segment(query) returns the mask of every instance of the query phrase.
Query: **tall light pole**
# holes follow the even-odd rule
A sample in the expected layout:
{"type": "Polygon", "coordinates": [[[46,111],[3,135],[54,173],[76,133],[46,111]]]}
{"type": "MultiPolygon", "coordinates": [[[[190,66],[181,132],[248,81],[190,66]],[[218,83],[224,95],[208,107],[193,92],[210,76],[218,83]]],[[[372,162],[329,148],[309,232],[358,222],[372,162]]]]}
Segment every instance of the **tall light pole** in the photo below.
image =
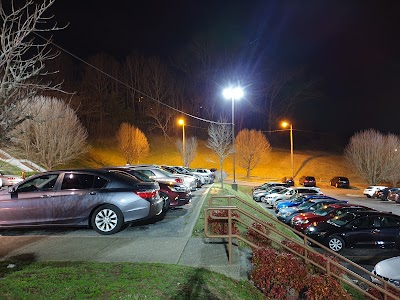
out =
{"type": "Polygon", "coordinates": [[[292,175],[293,181],[294,179],[294,165],[293,148],[293,128],[292,124],[288,124],[290,123],[284,121],[283,123],[282,121],[282,127],[287,128],[285,127],[290,126],[290,138],[291,156],[291,163],[292,175]]]}
{"type": "Polygon", "coordinates": [[[242,88],[238,87],[230,88],[232,87],[224,89],[223,94],[226,99],[231,99],[232,103],[232,139],[233,159],[233,178],[232,189],[237,190],[236,176],[235,165],[235,140],[234,119],[234,104],[235,100],[238,100],[243,97],[243,92],[242,88]]]}
{"type": "Polygon", "coordinates": [[[185,128],[185,124],[183,119],[179,119],[178,122],[179,125],[182,125],[182,148],[183,162],[184,167],[185,165],[185,128]]]}

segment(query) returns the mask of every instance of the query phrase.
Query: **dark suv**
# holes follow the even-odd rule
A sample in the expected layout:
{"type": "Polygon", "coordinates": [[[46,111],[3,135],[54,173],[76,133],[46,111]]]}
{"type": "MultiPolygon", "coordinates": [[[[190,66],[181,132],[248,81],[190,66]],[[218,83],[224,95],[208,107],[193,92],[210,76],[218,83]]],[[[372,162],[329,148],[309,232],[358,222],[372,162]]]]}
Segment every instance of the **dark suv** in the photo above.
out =
{"type": "Polygon", "coordinates": [[[340,176],[336,176],[330,180],[330,185],[339,188],[348,188],[350,187],[350,183],[348,178],[346,177],[340,176]]]}
{"type": "Polygon", "coordinates": [[[314,177],[312,176],[302,176],[299,180],[299,184],[304,186],[311,187],[315,187],[316,185],[316,181],[314,177]]]}
{"type": "Polygon", "coordinates": [[[294,182],[293,177],[283,177],[282,180],[282,182],[286,184],[288,187],[293,186],[294,186],[294,182]]]}

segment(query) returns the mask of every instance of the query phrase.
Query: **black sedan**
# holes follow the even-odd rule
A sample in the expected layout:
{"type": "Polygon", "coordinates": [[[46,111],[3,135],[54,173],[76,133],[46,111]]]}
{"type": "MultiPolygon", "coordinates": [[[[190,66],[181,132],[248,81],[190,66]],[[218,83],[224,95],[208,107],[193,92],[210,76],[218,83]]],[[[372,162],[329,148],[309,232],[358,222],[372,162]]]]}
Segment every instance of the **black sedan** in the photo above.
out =
{"type": "Polygon", "coordinates": [[[310,226],[305,229],[304,233],[311,238],[328,247],[333,251],[337,252],[346,247],[379,247],[383,248],[390,247],[395,247],[400,249],[400,216],[389,213],[374,211],[359,211],[357,212],[350,212],[336,218],[331,219],[326,222],[322,222],[315,226],[310,226]]]}
{"type": "Polygon", "coordinates": [[[124,172],[116,171],[84,169],[86,170],[75,170],[53,171],[36,174],[0,193],[0,228],[20,227],[53,226],[87,226],[92,227],[101,234],[112,234],[118,232],[124,224],[133,221],[152,217],[161,213],[163,206],[163,200],[159,195],[159,185],[155,182],[143,182],[124,172]]]}

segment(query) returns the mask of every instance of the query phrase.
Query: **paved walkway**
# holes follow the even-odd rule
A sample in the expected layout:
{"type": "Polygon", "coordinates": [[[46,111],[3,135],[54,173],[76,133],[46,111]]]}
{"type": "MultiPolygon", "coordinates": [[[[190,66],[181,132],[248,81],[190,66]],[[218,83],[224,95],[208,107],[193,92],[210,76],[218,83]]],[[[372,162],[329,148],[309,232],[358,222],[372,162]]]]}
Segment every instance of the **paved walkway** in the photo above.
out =
{"type": "Polygon", "coordinates": [[[229,266],[227,250],[227,245],[224,241],[217,239],[194,238],[190,235],[201,210],[202,205],[207,195],[205,192],[187,221],[187,226],[192,227],[184,237],[161,237],[141,236],[137,237],[115,236],[47,236],[0,236],[0,259],[14,260],[21,259],[29,259],[33,261],[87,261],[110,262],[141,262],[174,264],[197,267],[203,267],[226,275],[237,280],[246,279],[249,266],[246,252],[240,251],[234,245],[232,262],[229,266]]]}

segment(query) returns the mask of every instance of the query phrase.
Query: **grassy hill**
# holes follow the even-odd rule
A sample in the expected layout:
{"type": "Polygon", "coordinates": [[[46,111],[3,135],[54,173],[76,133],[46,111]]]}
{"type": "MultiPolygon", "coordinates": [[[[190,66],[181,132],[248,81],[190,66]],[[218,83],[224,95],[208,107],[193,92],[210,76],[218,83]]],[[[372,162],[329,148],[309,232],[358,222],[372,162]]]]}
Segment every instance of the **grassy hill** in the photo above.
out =
{"type": "MultiPolygon", "coordinates": [[[[304,175],[308,175],[315,176],[318,183],[328,182],[333,176],[345,176],[349,178],[352,184],[366,185],[366,183],[345,160],[341,154],[321,151],[297,151],[294,148],[294,166],[296,179],[304,175]]],[[[280,180],[283,176],[291,176],[290,149],[281,149],[273,148],[268,160],[262,162],[255,168],[251,172],[250,179],[245,179],[246,171],[236,163],[236,176],[237,180],[249,180],[257,182],[278,179],[280,180]]],[[[81,158],[73,163],[62,167],[99,167],[117,165],[123,165],[126,163],[113,140],[94,141],[89,152],[81,158]]],[[[156,137],[149,140],[150,146],[150,153],[148,157],[137,163],[148,163],[172,165],[182,165],[182,161],[178,151],[175,145],[175,141],[166,140],[162,137],[156,137]]],[[[218,157],[210,149],[206,147],[206,141],[199,141],[199,144],[196,157],[190,167],[219,168],[218,157]]],[[[232,158],[228,157],[224,163],[223,168],[232,178],[233,167],[232,166],[232,158]]]]}

